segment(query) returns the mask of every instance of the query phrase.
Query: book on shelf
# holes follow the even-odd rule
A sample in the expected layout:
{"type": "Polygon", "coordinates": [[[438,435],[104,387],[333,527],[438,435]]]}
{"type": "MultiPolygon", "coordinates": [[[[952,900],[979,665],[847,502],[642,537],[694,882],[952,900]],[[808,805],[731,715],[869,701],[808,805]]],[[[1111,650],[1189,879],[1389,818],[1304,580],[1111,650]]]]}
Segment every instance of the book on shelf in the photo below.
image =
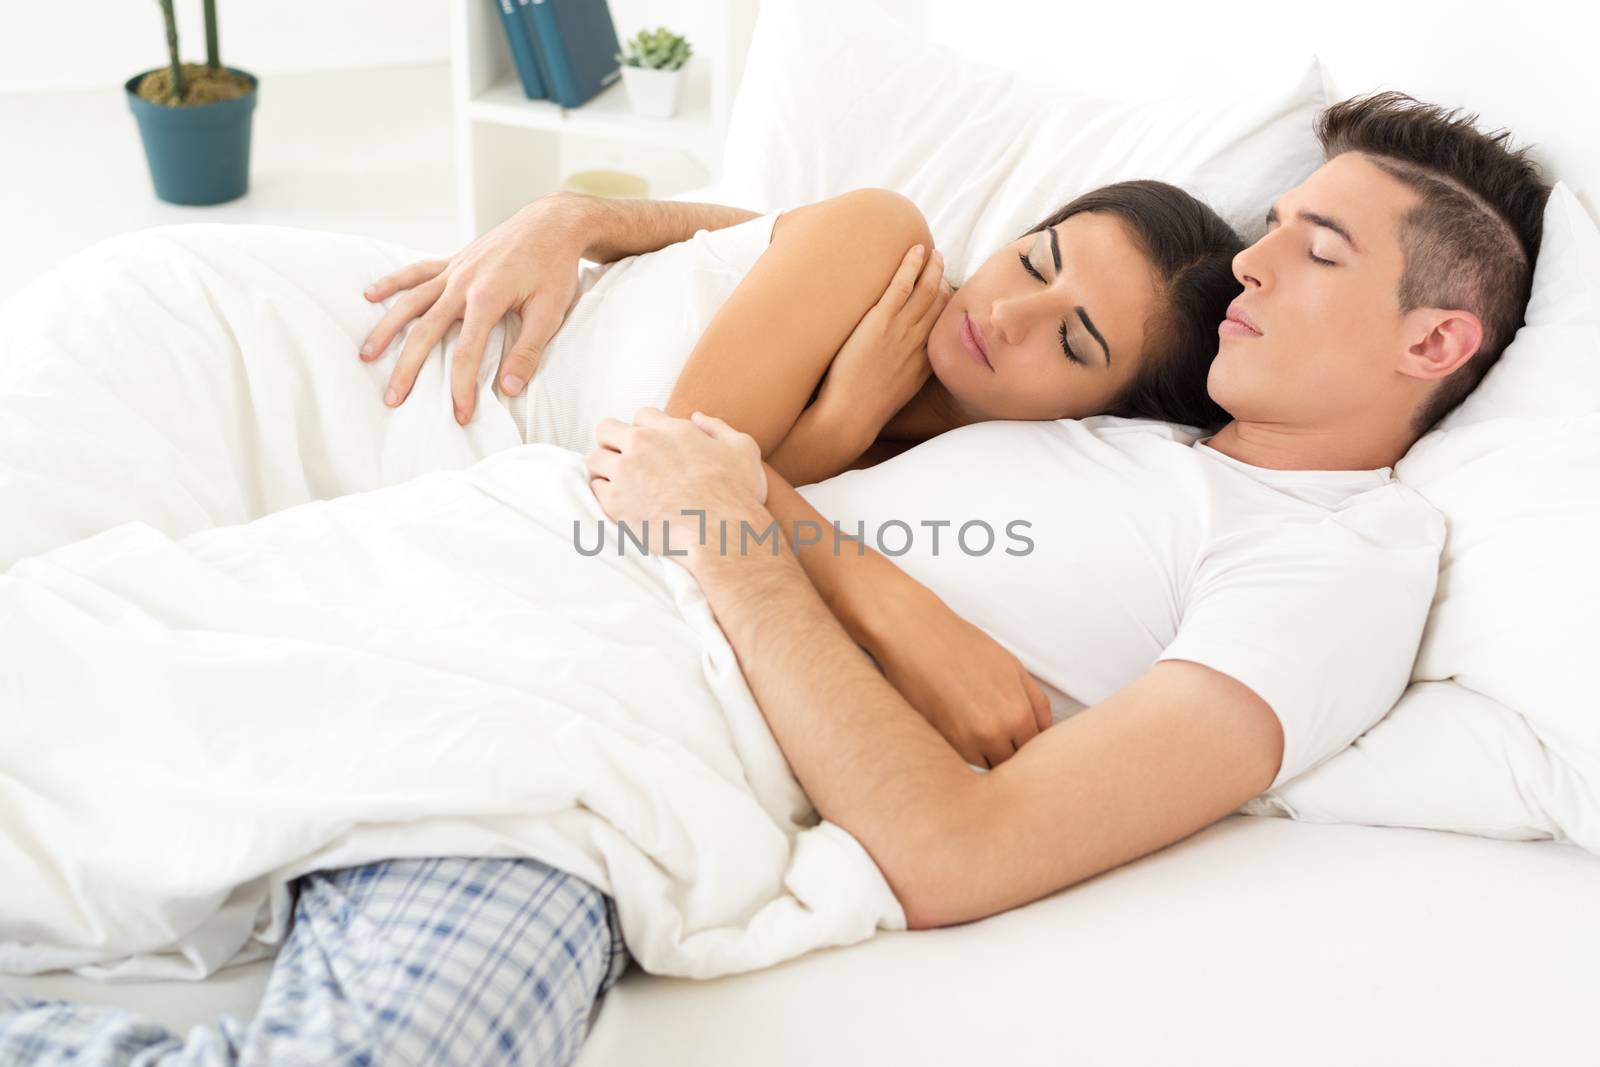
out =
{"type": "Polygon", "coordinates": [[[533,49],[549,98],[566,108],[578,107],[618,80],[622,75],[616,57],[620,48],[607,0],[530,0],[526,9],[534,36],[533,49]]]}
{"type": "Polygon", "coordinates": [[[543,99],[548,95],[545,81],[539,68],[534,49],[531,25],[523,11],[528,5],[528,0],[490,0],[499,12],[517,74],[527,99],[543,99]]]}

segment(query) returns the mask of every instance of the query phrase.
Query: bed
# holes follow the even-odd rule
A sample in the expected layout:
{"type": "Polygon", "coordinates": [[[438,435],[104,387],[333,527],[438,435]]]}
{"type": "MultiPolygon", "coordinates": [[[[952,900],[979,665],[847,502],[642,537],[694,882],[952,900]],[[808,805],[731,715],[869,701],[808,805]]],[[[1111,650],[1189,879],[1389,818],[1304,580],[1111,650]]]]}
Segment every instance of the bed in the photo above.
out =
{"type": "MultiPolygon", "coordinates": [[[[758,972],[704,981],[656,977],[633,968],[597,1007],[580,1067],[607,1065],[885,1063],[1209,1063],[1578,1064],[1600,1056],[1600,910],[1600,858],[1569,840],[1513,840],[1400,826],[1346,825],[1238,813],[1154,855],[1012,912],[941,931],[884,933],[851,947],[823,950],[758,972]]],[[[248,1017],[261,996],[268,963],[229,968],[199,983],[98,983],[67,975],[0,977],[0,988],[129,1007],[180,1028],[225,1013],[248,1017]]],[[[1103,37],[1131,31],[1130,18],[1165,20],[1174,42],[1219,33],[1173,3],[1142,3],[1132,9],[1050,16],[1013,2],[963,37],[958,4],[886,5],[988,60],[1002,61],[1036,18],[1062,31],[1103,37]]],[[[1537,138],[1560,120],[1536,116],[1510,73],[1498,89],[1474,91],[1452,70],[1416,70],[1413,92],[1488,103],[1537,138]]],[[[1372,87],[1407,54],[1391,41],[1366,48],[1357,11],[1321,44],[1348,57],[1342,88],[1372,87]]],[[[1075,77],[1181,85],[1184,69],[1171,44],[1123,64],[1101,55],[1075,77]]],[[[765,209],[773,190],[751,182],[754,152],[731,161],[726,182],[674,196],[765,209]]],[[[1234,43],[1272,44],[1296,33],[1291,14],[1259,3],[1228,18],[1234,43]]],[[[1587,145],[1563,155],[1571,173],[1600,174],[1600,157],[1587,145]]],[[[1553,5],[1510,36],[1552,35],[1553,5]]],[[[1426,17],[1401,12],[1388,38],[1419,30],[1426,17]]],[[[1576,89],[1593,114],[1594,89],[1574,81],[1576,89]]],[[[1559,75],[1538,90],[1559,99],[1559,75]]],[[[983,220],[948,217],[934,229],[983,220]]],[[[1231,190],[1220,182],[1213,197],[1226,202],[1231,190]]]]}
{"type": "MultiPolygon", "coordinates": [[[[975,1063],[1212,1063],[1542,1065],[1592,1063],[1600,1034],[1593,1006],[1600,997],[1593,961],[1600,956],[1600,860],[1569,846],[1548,842],[1509,842],[1420,830],[1310,824],[1236,815],[1160,853],[1028,906],[971,924],[931,932],[885,933],[854,947],[823,951],[761,972],[707,981],[656,978],[632,968],[602,1001],[578,1065],[612,1065],[903,1063],[956,1067],[975,1063]]],[[[183,1028],[222,1013],[250,1016],[264,987],[267,963],[224,970],[203,983],[102,984],[70,976],[0,979],[0,988],[126,1006],[183,1028]]]]}

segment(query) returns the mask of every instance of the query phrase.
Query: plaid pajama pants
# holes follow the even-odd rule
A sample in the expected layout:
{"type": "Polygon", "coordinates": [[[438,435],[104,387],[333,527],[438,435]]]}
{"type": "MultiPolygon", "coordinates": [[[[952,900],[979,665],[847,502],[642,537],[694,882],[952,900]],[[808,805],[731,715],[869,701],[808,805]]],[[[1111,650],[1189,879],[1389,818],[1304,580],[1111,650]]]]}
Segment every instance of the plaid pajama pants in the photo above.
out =
{"type": "Polygon", "coordinates": [[[532,860],[450,858],[392,861],[311,874],[297,880],[294,916],[255,1018],[247,1023],[226,1017],[181,1036],[128,1011],[0,994],[0,1063],[10,1067],[51,1064],[178,1065],[258,1064],[357,1067],[392,1065],[569,1064],[586,1034],[592,1006],[630,964],[612,901],[588,883],[532,860]]]}

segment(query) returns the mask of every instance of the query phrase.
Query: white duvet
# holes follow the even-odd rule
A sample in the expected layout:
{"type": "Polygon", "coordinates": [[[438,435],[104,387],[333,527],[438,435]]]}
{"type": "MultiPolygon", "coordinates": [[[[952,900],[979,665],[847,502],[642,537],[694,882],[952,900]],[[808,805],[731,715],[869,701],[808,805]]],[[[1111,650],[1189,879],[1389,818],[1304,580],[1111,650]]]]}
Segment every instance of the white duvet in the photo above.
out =
{"type": "Polygon", "coordinates": [[[410,408],[371,412],[389,368],[357,362],[353,346],[378,317],[353,288],[414,254],[366,240],[273,229],[184,227],[91,250],[0,309],[0,550],[0,812],[0,971],[195,977],[272,950],[290,914],[285,884],[301,872],[394,856],[479,854],[538,857],[615,895],[630,950],[649,972],[700,977],[749,970],[904,924],[903,914],[873,861],[848,833],[818,819],[787,767],[696,584],[676,564],[632,552],[585,558],[573,546],[575,519],[590,546],[602,513],[588,489],[580,455],[542,444],[521,445],[480,371],[480,418],[462,432],[449,416],[448,359],[430,359],[410,408]]]}

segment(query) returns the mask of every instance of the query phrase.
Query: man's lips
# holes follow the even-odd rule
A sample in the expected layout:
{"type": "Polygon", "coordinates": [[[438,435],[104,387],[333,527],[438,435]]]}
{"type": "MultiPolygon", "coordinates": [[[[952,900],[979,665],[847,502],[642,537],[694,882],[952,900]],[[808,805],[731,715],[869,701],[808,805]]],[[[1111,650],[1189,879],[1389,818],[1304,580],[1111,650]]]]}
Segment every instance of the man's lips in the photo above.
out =
{"type": "Polygon", "coordinates": [[[964,346],[972,357],[992,372],[993,367],[987,356],[987,349],[980,332],[967,314],[964,312],[959,331],[964,346]]]}
{"type": "Polygon", "coordinates": [[[1226,318],[1219,326],[1219,333],[1226,336],[1239,336],[1258,337],[1263,336],[1263,332],[1256,322],[1236,303],[1229,307],[1226,318]]]}

